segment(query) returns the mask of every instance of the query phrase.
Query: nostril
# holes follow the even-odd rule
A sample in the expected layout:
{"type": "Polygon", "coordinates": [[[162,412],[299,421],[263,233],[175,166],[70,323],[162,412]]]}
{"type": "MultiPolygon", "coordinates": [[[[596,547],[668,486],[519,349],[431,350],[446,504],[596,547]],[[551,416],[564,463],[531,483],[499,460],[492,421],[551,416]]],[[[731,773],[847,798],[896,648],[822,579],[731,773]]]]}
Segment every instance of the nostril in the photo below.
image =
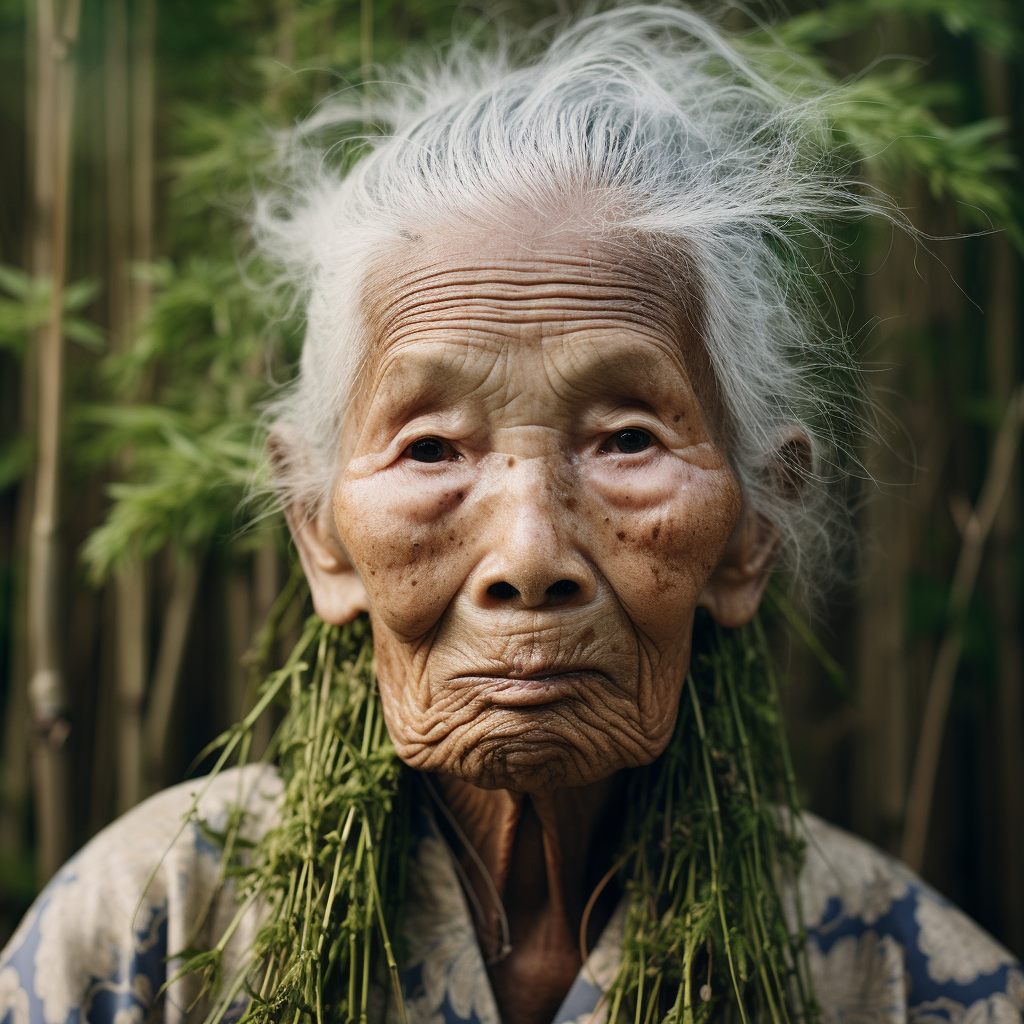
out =
{"type": "Polygon", "coordinates": [[[518,595],[518,590],[509,583],[503,581],[490,585],[487,589],[487,593],[490,597],[498,599],[509,599],[518,595]]]}
{"type": "Polygon", "coordinates": [[[549,597],[568,597],[577,593],[580,588],[579,584],[572,580],[564,579],[556,582],[547,589],[547,593],[549,597]]]}

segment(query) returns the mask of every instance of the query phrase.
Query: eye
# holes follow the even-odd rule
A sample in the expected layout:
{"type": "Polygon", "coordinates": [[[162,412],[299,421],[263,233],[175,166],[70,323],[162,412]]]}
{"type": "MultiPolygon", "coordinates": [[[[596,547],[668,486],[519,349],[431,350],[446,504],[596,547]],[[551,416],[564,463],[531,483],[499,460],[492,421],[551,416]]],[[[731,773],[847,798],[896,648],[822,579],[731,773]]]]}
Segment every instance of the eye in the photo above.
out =
{"type": "Polygon", "coordinates": [[[431,436],[418,439],[410,444],[406,450],[406,454],[415,461],[426,463],[436,463],[447,459],[458,458],[457,454],[449,443],[441,438],[431,436]]]}
{"type": "Polygon", "coordinates": [[[653,440],[652,436],[647,430],[636,427],[630,427],[611,435],[602,447],[601,451],[629,454],[637,453],[646,449],[652,444],[653,440]]]}

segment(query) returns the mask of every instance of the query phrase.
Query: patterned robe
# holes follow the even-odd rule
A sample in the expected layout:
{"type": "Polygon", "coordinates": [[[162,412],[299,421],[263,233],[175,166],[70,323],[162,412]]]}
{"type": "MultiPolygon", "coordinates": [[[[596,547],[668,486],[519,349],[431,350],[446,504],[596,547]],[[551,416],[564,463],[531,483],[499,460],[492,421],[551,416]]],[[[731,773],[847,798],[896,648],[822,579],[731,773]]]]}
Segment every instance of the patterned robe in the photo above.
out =
{"type": "MultiPolygon", "coordinates": [[[[201,1008],[189,1009],[195,997],[195,978],[173,982],[164,998],[155,997],[177,966],[174,953],[219,936],[238,908],[220,876],[220,850],[196,822],[186,818],[200,779],[160,793],[120,818],[86,845],[43,890],[0,957],[0,1024],[138,1024],[150,1020],[181,1024],[203,1020],[201,1008]],[[194,924],[209,909],[204,927],[194,935],[194,924]]],[[[807,860],[799,881],[804,917],[811,929],[808,947],[813,981],[826,1024],[1023,1024],[1024,974],[1015,959],[965,916],[898,863],[867,844],[806,814],[807,860]]],[[[408,952],[403,981],[409,1024],[501,1024],[470,914],[447,844],[433,826],[418,841],[411,871],[404,925],[408,952]]],[[[282,784],[272,769],[254,767],[226,772],[215,780],[200,803],[200,815],[214,831],[225,825],[229,808],[240,801],[247,810],[244,833],[254,840],[275,823],[282,784]]],[[[625,906],[620,904],[552,1023],[587,1022],[618,967],[625,906]]],[[[249,909],[225,951],[224,976],[229,978],[258,926],[259,907],[249,909]]]]}

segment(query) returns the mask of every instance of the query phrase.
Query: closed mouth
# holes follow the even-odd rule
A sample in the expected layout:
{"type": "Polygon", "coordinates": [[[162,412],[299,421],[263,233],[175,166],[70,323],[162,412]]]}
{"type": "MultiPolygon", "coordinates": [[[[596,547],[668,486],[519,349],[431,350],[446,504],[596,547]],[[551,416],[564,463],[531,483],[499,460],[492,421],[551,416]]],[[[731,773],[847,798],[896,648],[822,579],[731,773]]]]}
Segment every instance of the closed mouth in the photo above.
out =
{"type": "Polygon", "coordinates": [[[482,689],[481,697],[489,703],[505,707],[527,707],[544,705],[581,695],[581,691],[596,686],[607,685],[610,681],[607,674],[594,669],[564,668],[550,666],[537,671],[526,673],[512,671],[505,673],[477,673],[460,675],[453,681],[464,684],[475,684],[482,689]]]}

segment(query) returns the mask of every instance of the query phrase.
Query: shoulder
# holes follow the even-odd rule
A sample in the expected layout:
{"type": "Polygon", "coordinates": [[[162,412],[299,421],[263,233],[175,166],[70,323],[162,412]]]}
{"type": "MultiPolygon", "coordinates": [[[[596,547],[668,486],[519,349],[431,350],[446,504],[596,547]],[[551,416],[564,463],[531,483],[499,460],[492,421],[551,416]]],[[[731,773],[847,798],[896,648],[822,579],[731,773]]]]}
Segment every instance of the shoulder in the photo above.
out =
{"type": "Polygon", "coordinates": [[[192,943],[197,924],[224,916],[220,851],[214,836],[226,827],[229,815],[236,806],[244,810],[242,830],[247,839],[257,839],[276,822],[281,783],[274,769],[251,766],[222,773],[213,780],[197,779],[163,791],[131,810],[97,835],[65,865],[43,890],[0,955],[0,1020],[5,1024],[59,1024],[80,1020],[129,1024],[146,1016],[161,986],[174,968],[166,960],[192,943]]]}
{"type": "Polygon", "coordinates": [[[808,951],[812,973],[825,1021],[948,1022],[954,1024],[1021,1023],[1024,1006],[1024,975],[1016,959],[969,918],[900,863],[859,838],[806,813],[802,825],[807,843],[806,861],[800,883],[802,909],[808,932],[808,951]]]}

